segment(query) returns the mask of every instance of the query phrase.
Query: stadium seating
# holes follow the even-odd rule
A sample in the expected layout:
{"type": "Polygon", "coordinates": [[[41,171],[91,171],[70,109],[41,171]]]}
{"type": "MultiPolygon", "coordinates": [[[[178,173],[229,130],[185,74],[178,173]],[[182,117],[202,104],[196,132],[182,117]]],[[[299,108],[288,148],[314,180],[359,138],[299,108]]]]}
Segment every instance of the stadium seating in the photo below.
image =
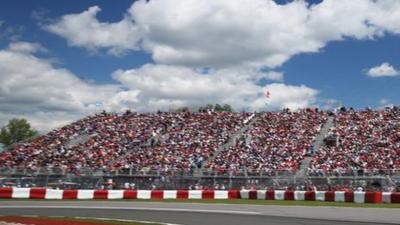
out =
{"type": "Polygon", "coordinates": [[[396,108],[388,108],[384,110],[342,111],[337,113],[334,121],[334,125],[331,129],[329,135],[333,135],[338,137],[338,143],[335,145],[323,147],[316,154],[313,158],[309,171],[309,175],[323,175],[327,173],[346,174],[354,175],[352,173],[365,174],[382,174],[389,173],[395,169],[400,169],[400,111],[396,108]]]}
{"type": "Polygon", "coordinates": [[[188,112],[176,113],[163,113],[143,114],[128,112],[120,116],[103,112],[94,116],[88,117],[56,130],[25,143],[18,144],[13,150],[0,153],[0,167],[16,167],[34,170],[41,167],[52,168],[58,168],[63,171],[76,172],[84,168],[94,170],[103,169],[109,171],[126,168],[133,168],[138,171],[155,170],[171,170],[175,169],[190,170],[201,166],[202,162],[206,159],[221,145],[227,141],[232,134],[247,122],[252,113],[231,113],[225,112],[193,113],[188,112]],[[80,139],[84,141],[77,142],[80,139]]]}
{"type": "Polygon", "coordinates": [[[297,170],[299,164],[309,150],[316,135],[327,119],[327,113],[316,110],[307,109],[296,112],[290,112],[286,111],[280,112],[270,112],[261,114],[256,120],[250,129],[245,132],[244,135],[237,139],[235,144],[221,153],[211,162],[206,166],[212,170],[216,170],[221,172],[246,170],[251,171],[261,171],[268,172],[272,170],[297,170]]]}
{"type": "Polygon", "coordinates": [[[305,109],[294,112],[288,110],[261,113],[209,112],[198,113],[186,112],[173,113],[169,112],[145,113],[127,112],[121,115],[105,112],[84,118],[61,128],[53,130],[47,134],[17,145],[10,151],[6,150],[0,153],[0,168],[17,168],[26,171],[47,168],[73,173],[78,173],[84,169],[110,171],[128,169],[141,173],[152,171],[193,171],[197,168],[205,168],[222,174],[228,171],[233,175],[241,170],[252,171],[262,171],[264,175],[276,170],[285,170],[296,171],[307,153],[315,151],[308,171],[309,175],[317,176],[329,173],[352,173],[356,171],[364,173],[381,172],[400,169],[400,110],[396,107],[379,110],[340,110],[336,113],[330,113],[316,109],[305,109]],[[311,151],[313,141],[323,125],[327,120],[329,114],[335,118],[329,135],[338,137],[337,145],[327,146],[311,151]],[[246,125],[247,129],[240,136],[233,135],[246,125]],[[225,149],[220,147],[229,141],[233,143],[225,149]]]}

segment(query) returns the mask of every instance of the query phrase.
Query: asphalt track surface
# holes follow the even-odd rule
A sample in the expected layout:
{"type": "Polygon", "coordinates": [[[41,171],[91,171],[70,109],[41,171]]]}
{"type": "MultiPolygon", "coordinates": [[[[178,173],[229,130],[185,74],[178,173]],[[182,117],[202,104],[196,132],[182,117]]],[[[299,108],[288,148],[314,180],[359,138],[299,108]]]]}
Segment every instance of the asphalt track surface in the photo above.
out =
{"type": "Polygon", "coordinates": [[[0,201],[0,215],[29,215],[52,216],[85,217],[124,219],[147,221],[186,225],[202,225],[207,224],[230,225],[332,225],[360,225],[383,224],[400,224],[400,209],[364,208],[322,207],[294,206],[250,205],[209,204],[193,203],[176,203],[121,201],[0,201]]]}

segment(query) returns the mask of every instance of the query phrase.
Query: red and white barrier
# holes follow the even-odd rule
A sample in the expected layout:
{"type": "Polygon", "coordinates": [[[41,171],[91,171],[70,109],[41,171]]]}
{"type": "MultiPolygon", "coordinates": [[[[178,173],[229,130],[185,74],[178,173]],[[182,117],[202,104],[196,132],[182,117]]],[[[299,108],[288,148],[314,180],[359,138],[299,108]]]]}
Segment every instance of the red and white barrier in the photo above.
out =
{"type": "Polygon", "coordinates": [[[163,199],[177,199],[177,191],[175,190],[167,190],[163,191],[163,199]]]}
{"type": "Polygon", "coordinates": [[[59,190],[47,189],[46,192],[45,199],[63,199],[63,190],[59,190]]]}
{"type": "Polygon", "coordinates": [[[41,188],[0,188],[0,199],[56,199],[60,200],[77,199],[163,199],[248,199],[271,200],[284,200],[307,201],[349,202],[360,203],[400,203],[400,192],[364,192],[324,191],[294,191],[272,190],[230,190],[226,191],[220,190],[57,190],[41,188]]]}
{"type": "Polygon", "coordinates": [[[382,193],[382,202],[387,203],[400,203],[400,192],[386,192],[382,193]]]}

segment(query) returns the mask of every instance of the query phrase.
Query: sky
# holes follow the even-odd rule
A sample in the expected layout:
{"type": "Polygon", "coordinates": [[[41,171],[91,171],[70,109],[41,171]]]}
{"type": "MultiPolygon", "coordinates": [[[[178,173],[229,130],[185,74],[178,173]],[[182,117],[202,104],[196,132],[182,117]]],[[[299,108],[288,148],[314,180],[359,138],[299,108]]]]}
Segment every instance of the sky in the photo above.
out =
{"type": "Polygon", "coordinates": [[[35,128],[45,132],[101,110],[122,112],[128,109],[143,112],[174,109],[185,105],[194,108],[210,103],[231,104],[237,111],[262,111],[311,107],[328,109],[342,105],[361,109],[366,107],[379,108],[400,103],[400,0],[315,0],[311,1],[271,0],[143,0],[95,1],[39,0],[35,1],[15,0],[5,0],[0,2],[0,126],[5,125],[10,118],[27,118],[35,128]],[[270,94],[269,99],[264,95],[267,90],[270,94]]]}

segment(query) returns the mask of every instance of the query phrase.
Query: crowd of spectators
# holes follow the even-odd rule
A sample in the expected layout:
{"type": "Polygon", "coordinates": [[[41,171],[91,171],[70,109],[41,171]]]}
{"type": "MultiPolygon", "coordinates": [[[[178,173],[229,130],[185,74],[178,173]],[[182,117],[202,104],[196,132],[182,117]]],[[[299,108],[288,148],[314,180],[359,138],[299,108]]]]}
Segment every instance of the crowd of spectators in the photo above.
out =
{"type": "Polygon", "coordinates": [[[142,170],[159,170],[163,171],[174,170],[192,171],[197,168],[201,167],[203,162],[211,156],[223,144],[229,139],[231,135],[241,128],[251,115],[251,113],[235,113],[223,112],[213,113],[181,113],[175,114],[175,118],[165,131],[156,138],[152,145],[136,149],[136,151],[130,151],[126,158],[120,162],[119,166],[130,167],[138,167],[142,170]]]}
{"type": "Polygon", "coordinates": [[[228,140],[230,136],[247,122],[252,113],[215,112],[193,113],[189,112],[169,113],[165,112],[151,113],[136,113],[128,111],[122,115],[112,114],[104,112],[78,121],[27,142],[16,145],[13,150],[0,153],[0,167],[16,167],[33,170],[40,168],[58,169],[62,171],[78,171],[84,168],[89,168],[93,170],[100,169],[109,171],[121,169],[133,168],[138,171],[183,169],[188,170],[201,166],[202,162],[212,155],[217,148],[228,140]]]}
{"type": "Polygon", "coordinates": [[[321,175],[334,171],[345,173],[380,171],[400,169],[400,110],[395,107],[382,110],[341,110],[334,114],[333,126],[330,130],[328,136],[337,138],[337,143],[314,150],[312,145],[316,136],[327,120],[329,113],[315,109],[305,109],[293,112],[286,110],[278,112],[253,113],[219,112],[173,112],[140,113],[128,111],[121,115],[103,112],[80,120],[23,143],[16,144],[13,149],[0,152],[0,168],[18,168],[30,170],[41,168],[71,172],[76,172],[84,169],[112,171],[128,169],[135,172],[147,173],[151,171],[193,171],[197,168],[203,168],[220,173],[238,173],[243,170],[250,171],[263,171],[264,175],[277,170],[285,170],[296,171],[307,153],[315,152],[308,171],[310,175],[321,175]],[[248,126],[242,134],[237,137],[233,136],[238,130],[248,126]],[[229,139],[233,142],[228,148],[222,147],[229,139]]]}
{"type": "MultiPolygon", "coordinates": [[[[75,122],[71,124],[52,131],[45,135],[33,139],[26,142],[15,145],[11,151],[3,151],[0,155],[0,167],[14,167],[35,170],[41,167],[63,167],[62,169],[71,168],[77,166],[78,162],[84,158],[84,157],[75,146],[69,146],[70,141],[82,135],[86,135],[95,132],[99,126],[106,126],[116,120],[118,116],[114,114],[101,113],[97,115],[91,116],[75,122]]],[[[89,154],[88,150],[85,154],[89,154]]]]}
{"type": "Polygon", "coordinates": [[[257,117],[255,121],[249,129],[240,137],[236,139],[236,143],[221,152],[206,166],[211,170],[217,171],[221,173],[244,170],[249,171],[261,171],[268,172],[276,170],[289,170],[294,171],[299,168],[299,164],[312,147],[313,141],[328,117],[327,113],[316,109],[305,109],[297,112],[290,112],[288,109],[281,112],[271,112],[263,113],[257,117]]]}
{"type": "Polygon", "coordinates": [[[362,111],[348,110],[338,111],[334,120],[334,125],[329,132],[328,136],[337,138],[337,142],[331,145],[325,146],[318,150],[314,156],[309,169],[309,175],[323,175],[327,173],[346,174],[357,174],[362,175],[362,174],[378,172],[379,173],[395,169],[400,169],[400,111],[396,106],[382,110],[373,110],[367,109],[362,111]]]}

